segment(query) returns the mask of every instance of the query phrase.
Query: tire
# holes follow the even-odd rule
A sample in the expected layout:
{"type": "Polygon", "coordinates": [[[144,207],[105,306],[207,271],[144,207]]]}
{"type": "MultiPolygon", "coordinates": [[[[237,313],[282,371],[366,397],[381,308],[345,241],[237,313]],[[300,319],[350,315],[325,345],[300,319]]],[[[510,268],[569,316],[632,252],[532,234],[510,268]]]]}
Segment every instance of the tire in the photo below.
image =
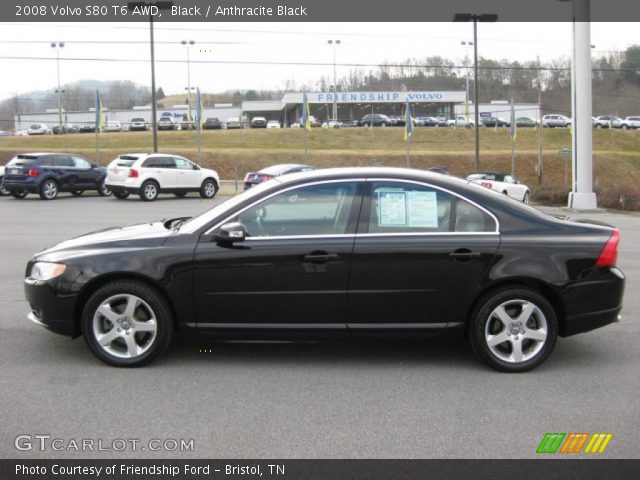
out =
{"type": "Polygon", "coordinates": [[[386,127],[387,126],[385,122],[382,122],[380,126],[381,127],[386,127]]]}
{"type": "Polygon", "coordinates": [[[97,190],[99,195],[99,196],[104,197],[111,196],[112,193],[106,185],[105,183],[105,179],[103,179],[100,183],[97,190]]]}
{"type": "Polygon", "coordinates": [[[113,192],[113,195],[116,199],[123,200],[129,197],[130,193],[125,191],[123,192],[113,192]]]}
{"type": "Polygon", "coordinates": [[[85,192],[82,190],[78,190],[76,191],[72,191],[71,194],[76,197],[83,196],[81,195],[85,192]]]}
{"type": "Polygon", "coordinates": [[[10,195],[10,191],[5,188],[2,182],[3,182],[3,177],[0,177],[0,196],[6,196],[10,195]]]}
{"type": "Polygon", "coordinates": [[[10,191],[10,195],[16,199],[23,199],[27,196],[28,192],[25,190],[21,190],[17,191],[10,191]]]}
{"type": "Polygon", "coordinates": [[[628,125],[624,124],[621,128],[624,130],[628,130],[629,129],[628,125]]]}
{"type": "Polygon", "coordinates": [[[157,198],[159,191],[159,185],[154,181],[150,181],[148,180],[143,183],[140,190],[139,197],[144,201],[153,201],[157,198]]]}
{"type": "Polygon", "coordinates": [[[213,199],[218,191],[218,186],[215,180],[209,178],[204,181],[200,189],[200,195],[202,198],[213,199]]]}
{"type": "Polygon", "coordinates": [[[511,373],[525,372],[542,364],[552,352],[556,342],[558,333],[557,317],[554,309],[547,299],[535,291],[526,288],[508,287],[488,293],[478,304],[472,313],[469,334],[474,352],[489,366],[499,371],[511,373]],[[527,318],[520,318],[523,313],[527,318]]]}
{"type": "Polygon", "coordinates": [[[122,280],[109,283],[97,290],[89,299],[83,309],[81,320],[82,331],[88,346],[94,355],[107,364],[120,367],[138,367],[149,363],[167,348],[171,340],[173,332],[173,318],[171,308],[162,294],[154,288],[144,283],[132,280],[122,280]]]}
{"type": "Polygon", "coordinates": [[[530,192],[528,191],[526,191],[523,197],[522,203],[523,202],[525,204],[529,204],[530,194],[530,192]]]}
{"type": "Polygon", "coordinates": [[[173,194],[177,197],[180,198],[181,198],[185,197],[187,192],[177,192],[173,194]]]}
{"type": "Polygon", "coordinates": [[[46,200],[53,200],[57,197],[58,193],[58,185],[56,181],[52,179],[47,179],[41,184],[39,194],[41,199],[46,200]]]}

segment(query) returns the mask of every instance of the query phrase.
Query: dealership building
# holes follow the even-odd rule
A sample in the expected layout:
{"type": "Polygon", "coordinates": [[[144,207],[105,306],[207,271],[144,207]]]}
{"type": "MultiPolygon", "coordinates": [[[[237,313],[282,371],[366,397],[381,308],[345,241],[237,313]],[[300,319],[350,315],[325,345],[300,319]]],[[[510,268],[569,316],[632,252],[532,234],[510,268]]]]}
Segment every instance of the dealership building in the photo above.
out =
{"type": "MultiPolygon", "coordinates": [[[[403,116],[407,100],[412,107],[412,117],[429,116],[452,118],[456,116],[474,115],[474,104],[464,102],[467,96],[465,91],[360,91],[356,92],[308,92],[307,99],[311,115],[322,121],[331,118],[335,101],[338,120],[361,119],[365,114],[376,113],[397,116],[403,116]]],[[[217,104],[204,107],[203,119],[217,117],[224,122],[233,117],[239,117],[247,126],[253,117],[264,117],[268,120],[276,120],[285,125],[298,122],[302,115],[303,92],[285,93],[281,100],[254,101],[245,101],[239,104],[217,104]]],[[[150,123],[152,115],[151,105],[136,107],[126,110],[110,110],[106,104],[103,113],[103,123],[117,121],[126,127],[130,123],[132,118],[143,118],[150,123]]],[[[41,113],[19,114],[14,116],[15,130],[25,130],[35,123],[43,123],[51,127],[59,123],[59,111],[55,109],[41,113]]],[[[494,116],[509,121],[511,113],[509,103],[504,101],[494,101],[487,104],[480,104],[479,113],[482,117],[494,116]]],[[[83,112],[63,112],[63,124],[93,123],[95,119],[95,109],[83,112]]],[[[516,116],[527,116],[537,119],[541,118],[538,104],[515,104],[516,116]]],[[[188,114],[188,105],[175,105],[169,108],[157,108],[158,117],[166,114],[179,119],[188,114]]],[[[191,114],[195,116],[193,108],[191,114]]]]}

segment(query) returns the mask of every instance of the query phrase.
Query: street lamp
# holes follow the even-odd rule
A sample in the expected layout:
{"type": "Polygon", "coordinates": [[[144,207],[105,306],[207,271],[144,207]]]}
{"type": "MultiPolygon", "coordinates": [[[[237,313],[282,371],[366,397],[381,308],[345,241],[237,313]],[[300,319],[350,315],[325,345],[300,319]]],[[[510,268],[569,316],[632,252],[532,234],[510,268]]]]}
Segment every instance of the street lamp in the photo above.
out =
{"type": "Polygon", "coordinates": [[[336,46],[341,44],[341,40],[337,39],[334,40],[330,39],[326,42],[330,45],[333,45],[333,78],[334,76],[333,87],[334,92],[333,99],[333,119],[337,121],[337,87],[336,64],[336,46]]]}
{"type": "Polygon", "coordinates": [[[51,47],[56,49],[57,71],[57,85],[58,87],[56,91],[58,95],[58,102],[59,124],[58,128],[61,134],[63,133],[62,122],[62,92],[60,82],[60,49],[65,47],[64,42],[51,42],[51,47]]]}
{"type": "MultiPolygon", "coordinates": [[[[466,80],[466,85],[465,108],[465,117],[468,127],[469,125],[469,111],[468,113],[469,105],[469,76],[468,59],[466,53],[465,54],[466,80]]],[[[471,41],[461,41],[461,45],[466,46],[472,47],[475,43],[471,41]]]]}
{"type": "MultiPolygon", "coordinates": [[[[150,44],[151,78],[152,115],[152,125],[153,147],[154,153],[157,153],[158,149],[157,132],[157,124],[156,119],[157,115],[156,106],[155,70],[154,38],[153,16],[150,12],[149,16],[150,26],[150,44]]],[[[158,1],[156,2],[131,2],[127,3],[127,9],[133,11],[136,9],[142,9],[146,7],[151,7],[155,6],[159,11],[164,10],[170,10],[173,5],[173,1],[158,1]]]]}
{"type": "Polygon", "coordinates": [[[192,117],[191,110],[191,104],[192,106],[191,97],[191,92],[192,90],[190,76],[190,47],[195,44],[194,40],[182,40],[181,43],[182,45],[186,46],[187,58],[187,64],[188,84],[186,88],[188,92],[188,120],[190,126],[191,124],[192,117]]]}
{"type": "Polygon", "coordinates": [[[473,28],[474,36],[473,40],[474,54],[474,113],[475,121],[474,125],[475,131],[475,167],[477,172],[480,168],[479,125],[478,85],[478,72],[477,49],[477,22],[495,22],[498,18],[498,14],[482,14],[456,13],[454,16],[454,22],[466,22],[473,21],[473,28]]]}

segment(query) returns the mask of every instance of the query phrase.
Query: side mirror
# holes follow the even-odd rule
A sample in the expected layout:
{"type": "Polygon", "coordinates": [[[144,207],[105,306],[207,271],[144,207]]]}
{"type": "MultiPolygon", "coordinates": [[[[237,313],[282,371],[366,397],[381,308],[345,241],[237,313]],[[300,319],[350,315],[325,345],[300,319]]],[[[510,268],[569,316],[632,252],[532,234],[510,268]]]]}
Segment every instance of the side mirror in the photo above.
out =
{"type": "Polygon", "coordinates": [[[247,236],[247,233],[245,227],[242,223],[236,222],[228,223],[220,227],[220,231],[215,235],[215,239],[217,243],[222,244],[231,244],[244,241],[247,236]]]}

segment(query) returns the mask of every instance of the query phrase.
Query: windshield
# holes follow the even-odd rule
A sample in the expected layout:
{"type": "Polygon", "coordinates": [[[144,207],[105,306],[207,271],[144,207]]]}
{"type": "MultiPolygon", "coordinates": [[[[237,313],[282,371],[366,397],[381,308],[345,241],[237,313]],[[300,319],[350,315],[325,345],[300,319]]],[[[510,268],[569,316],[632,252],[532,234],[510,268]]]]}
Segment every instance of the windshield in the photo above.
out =
{"type": "Polygon", "coordinates": [[[254,197],[259,197],[261,193],[273,187],[278,182],[275,180],[270,180],[260,184],[232,197],[218,205],[211,208],[194,217],[182,224],[180,229],[182,232],[193,233],[224,213],[228,210],[232,209],[236,206],[254,197]]]}

